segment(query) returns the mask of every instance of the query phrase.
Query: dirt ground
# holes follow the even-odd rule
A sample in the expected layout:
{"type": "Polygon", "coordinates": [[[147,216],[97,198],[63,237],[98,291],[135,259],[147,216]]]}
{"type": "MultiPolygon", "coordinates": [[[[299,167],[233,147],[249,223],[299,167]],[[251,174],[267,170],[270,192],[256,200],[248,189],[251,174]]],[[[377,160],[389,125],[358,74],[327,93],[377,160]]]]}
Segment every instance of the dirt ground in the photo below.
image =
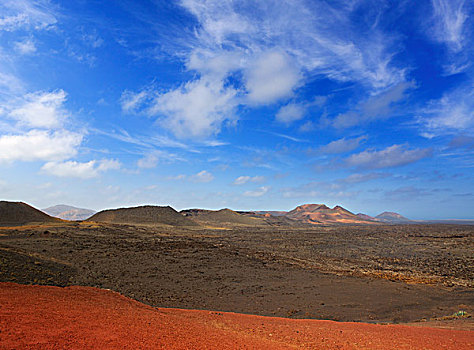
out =
{"type": "MultiPolygon", "coordinates": [[[[411,322],[425,320],[432,322],[453,319],[452,315],[460,310],[474,314],[474,226],[433,225],[379,226],[341,226],[306,228],[277,227],[189,228],[138,226],[84,223],[0,228],[0,281],[63,286],[74,285],[90,286],[110,289],[151,306],[226,311],[267,316],[387,323],[411,322]]],[[[462,328],[472,329],[472,318],[465,318],[462,328]]]]}
{"type": "Polygon", "coordinates": [[[378,325],[312,320],[293,320],[281,318],[246,315],[231,313],[154,308],[142,304],[113,292],[87,287],[69,287],[65,288],[38,286],[27,286],[10,283],[0,283],[0,349],[56,349],[60,348],[93,349],[255,349],[436,349],[472,349],[474,345],[474,332],[394,325],[378,325]]]}

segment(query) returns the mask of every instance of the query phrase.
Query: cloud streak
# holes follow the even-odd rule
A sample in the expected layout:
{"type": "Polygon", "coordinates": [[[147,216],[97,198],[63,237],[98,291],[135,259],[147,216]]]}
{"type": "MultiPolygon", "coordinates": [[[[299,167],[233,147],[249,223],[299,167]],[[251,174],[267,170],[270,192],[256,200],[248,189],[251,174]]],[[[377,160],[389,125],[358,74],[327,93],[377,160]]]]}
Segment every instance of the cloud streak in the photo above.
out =
{"type": "Polygon", "coordinates": [[[349,152],[354,150],[359,147],[361,143],[367,139],[367,136],[360,136],[360,137],[349,139],[344,138],[333,141],[326,145],[321,147],[320,150],[321,152],[329,154],[337,154],[349,152]]]}
{"type": "Polygon", "coordinates": [[[346,158],[346,165],[368,169],[376,169],[396,167],[406,165],[420,160],[429,156],[433,153],[431,149],[408,149],[403,145],[394,145],[379,151],[366,150],[360,153],[351,155],[350,157],[346,158]]]}

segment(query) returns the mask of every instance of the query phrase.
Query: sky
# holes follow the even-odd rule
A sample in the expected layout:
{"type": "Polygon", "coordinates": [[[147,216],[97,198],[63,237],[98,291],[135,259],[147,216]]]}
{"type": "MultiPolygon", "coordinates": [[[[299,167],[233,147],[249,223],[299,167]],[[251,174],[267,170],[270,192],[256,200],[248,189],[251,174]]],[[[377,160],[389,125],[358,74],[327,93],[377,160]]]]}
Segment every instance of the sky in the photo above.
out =
{"type": "Polygon", "coordinates": [[[412,219],[474,219],[474,2],[469,0],[396,1],[372,0],[260,0],[118,0],[114,1],[0,0],[0,199],[26,202],[39,208],[63,203],[96,210],[145,204],[170,205],[176,209],[195,208],[249,210],[288,210],[305,203],[339,204],[352,211],[373,215],[392,210],[412,219]]]}

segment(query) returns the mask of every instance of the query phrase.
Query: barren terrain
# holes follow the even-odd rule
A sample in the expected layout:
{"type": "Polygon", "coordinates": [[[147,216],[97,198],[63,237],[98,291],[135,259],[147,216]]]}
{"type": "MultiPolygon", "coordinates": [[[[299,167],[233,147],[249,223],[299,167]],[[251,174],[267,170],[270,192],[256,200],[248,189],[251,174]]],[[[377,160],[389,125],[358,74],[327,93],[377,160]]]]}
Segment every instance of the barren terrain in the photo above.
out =
{"type": "Polygon", "coordinates": [[[247,349],[445,349],[472,349],[474,342],[472,331],[452,330],[396,325],[378,325],[312,320],[295,320],[220,312],[153,308],[109,291],[76,286],[64,288],[39,286],[27,286],[10,283],[0,283],[0,349],[57,349],[61,348],[74,349],[247,349]]]}
{"type": "MultiPolygon", "coordinates": [[[[27,284],[66,285],[79,285],[107,288],[152,306],[237,312],[261,315],[351,321],[400,323],[424,320],[444,320],[460,310],[472,315],[474,302],[473,284],[474,270],[474,227],[449,225],[365,226],[293,227],[185,227],[83,223],[57,223],[18,227],[4,227],[0,229],[0,281],[27,284]]],[[[472,328],[471,318],[467,318],[463,328],[472,328]]]]}

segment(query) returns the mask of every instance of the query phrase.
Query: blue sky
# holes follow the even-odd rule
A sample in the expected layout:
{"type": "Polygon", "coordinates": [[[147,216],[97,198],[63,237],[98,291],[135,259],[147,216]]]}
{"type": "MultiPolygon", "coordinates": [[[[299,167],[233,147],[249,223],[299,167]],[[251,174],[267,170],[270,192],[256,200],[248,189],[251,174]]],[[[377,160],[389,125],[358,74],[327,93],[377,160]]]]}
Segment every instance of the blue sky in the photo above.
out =
{"type": "Polygon", "coordinates": [[[474,218],[474,87],[473,2],[456,0],[406,1],[203,0],[147,1],[117,0],[112,1],[0,0],[0,197],[9,200],[22,200],[40,208],[61,203],[95,209],[144,204],[170,205],[178,209],[197,207],[214,209],[226,207],[243,210],[289,210],[302,203],[339,204],[353,211],[376,215],[383,211],[395,211],[413,219],[474,218]]]}

